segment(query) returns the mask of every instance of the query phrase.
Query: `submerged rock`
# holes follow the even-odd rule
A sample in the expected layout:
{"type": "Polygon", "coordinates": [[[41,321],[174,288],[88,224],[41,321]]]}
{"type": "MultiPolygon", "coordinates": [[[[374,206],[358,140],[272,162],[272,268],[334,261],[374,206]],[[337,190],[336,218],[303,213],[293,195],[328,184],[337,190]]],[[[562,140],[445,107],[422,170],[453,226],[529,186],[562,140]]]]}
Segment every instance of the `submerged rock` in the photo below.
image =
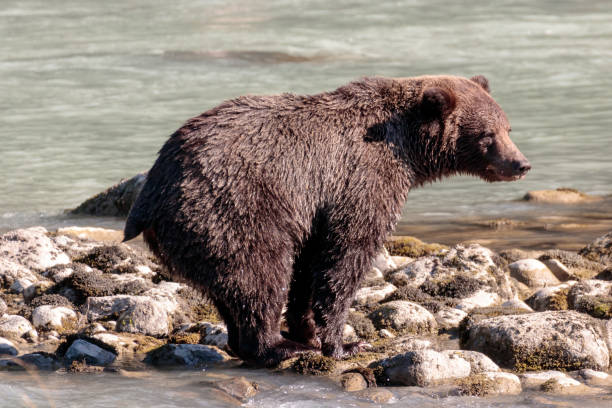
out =
{"type": "Polygon", "coordinates": [[[554,311],[547,312],[502,316],[482,320],[469,327],[463,348],[484,352],[500,365],[520,371],[551,369],[560,369],[571,370],[583,368],[607,369],[609,362],[609,352],[606,343],[607,334],[603,332],[600,322],[595,319],[573,311],[554,311]]]}
{"type": "Polygon", "coordinates": [[[141,173],[129,179],[122,179],[119,183],[96,195],[88,199],[70,212],[74,214],[83,214],[101,216],[127,216],[132,205],[146,181],[146,173],[141,173]]]}
{"type": "Polygon", "coordinates": [[[359,373],[355,372],[344,373],[340,378],[341,387],[346,391],[350,392],[359,391],[367,388],[368,384],[363,375],[359,373]]]}
{"type": "Polygon", "coordinates": [[[554,190],[536,190],[527,192],[523,198],[523,200],[533,202],[555,204],[573,204],[603,200],[602,197],[595,196],[586,194],[575,189],[567,188],[558,188],[554,190]]]}
{"type": "Polygon", "coordinates": [[[17,370],[37,370],[54,371],[61,367],[61,363],[53,354],[42,352],[34,352],[36,353],[31,353],[9,359],[0,359],[0,369],[17,370]]]}
{"type": "Polygon", "coordinates": [[[471,371],[471,367],[469,362],[458,356],[453,354],[448,355],[431,350],[419,350],[405,353],[373,363],[371,367],[380,372],[379,381],[387,384],[425,387],[440,384],[451,381],[455,379],[469,376],[471,371]]]}
{"type": "Polygon", "coordinates": [[[241,376],[242,377],[234,377],[227,379],[216,381],[211,385],[244,403],[250,398],[254,397],[258,391],[258,386],[256,383],[252,382],[241,376]]]}
{"type": "Polygon", "coordinates": [[[454,393],[460,395],[484,397],[494,395],[516,395],[521,393],[522,389],[520,380],[516,375],[504,372],[495,371],[493,372],[484,372],[471,375],[456,382],[457,388],[454,393]]]}

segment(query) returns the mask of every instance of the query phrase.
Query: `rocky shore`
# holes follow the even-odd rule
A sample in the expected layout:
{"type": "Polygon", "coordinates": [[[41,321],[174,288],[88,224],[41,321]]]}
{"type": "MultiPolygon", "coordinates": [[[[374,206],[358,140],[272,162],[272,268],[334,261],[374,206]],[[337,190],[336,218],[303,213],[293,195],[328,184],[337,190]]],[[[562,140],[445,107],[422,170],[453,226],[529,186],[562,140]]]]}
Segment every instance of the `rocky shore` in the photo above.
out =
{"type": "MultiPolygon", "coordinates": [[[[578,253],[559,250],[531,251],[512,249],[496,252],[477,244],[448,246],[424,243],[409,236],[388,241],[387,249],[378,256],[353,305],[345,330],[346,341],[366,340],[373,346],[368,352],[340,361],[312,354],[286,361],[276,370],[328,377],[341,389],[377,403],[391,401],[397,387],[418,386],[442,397],[456,395],[490,396],[534,391],[559,394],[609,394],[612,389],[612,378],[609,374],[612,346],[612,232],[586,244],[578,253]]],[[[0,370],[34,370],[80,372],[114,372],[127,375],[154,367],[190,369],[218,366],[236,367],[242,364],[227,351],[227,333],[214,308],[188,285],[170,280],[148,252],[136,246],[117,243],[121,232],[94,228],[65,228],[52,232],[38,227],[10,231],[0,237],[0,370]]],[[[238,404],[257,395],[258,385],[238,376],[213,384],[219,392],[238,404]]]]}

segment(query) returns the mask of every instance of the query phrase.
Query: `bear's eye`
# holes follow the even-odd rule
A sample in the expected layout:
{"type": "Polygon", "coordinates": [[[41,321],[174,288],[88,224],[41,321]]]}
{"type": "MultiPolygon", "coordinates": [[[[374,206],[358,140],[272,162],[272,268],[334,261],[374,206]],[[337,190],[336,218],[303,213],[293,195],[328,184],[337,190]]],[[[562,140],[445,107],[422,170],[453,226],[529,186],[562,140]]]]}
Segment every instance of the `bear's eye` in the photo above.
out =
{"type": "Polygon", "coordinates": [[[483,147],[489,146],[493,143],[494,135],[495,134],[487,133],[485,134],[484,134],[480,137],[479,142],[483,147]]]}

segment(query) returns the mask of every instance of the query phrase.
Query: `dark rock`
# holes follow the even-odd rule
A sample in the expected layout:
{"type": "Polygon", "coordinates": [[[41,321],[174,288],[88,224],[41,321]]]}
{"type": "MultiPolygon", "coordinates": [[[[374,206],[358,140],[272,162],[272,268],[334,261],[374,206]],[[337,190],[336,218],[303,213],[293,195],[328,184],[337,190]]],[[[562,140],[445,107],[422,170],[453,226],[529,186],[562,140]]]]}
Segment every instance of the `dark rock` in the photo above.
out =
{"type": "Polygon", "coordinates": [[[74,214],[83,214],[101,216],[127,216],[134,201],[142,188],[146,179],[146,173],[141,173],[129,179],[122,179],[119,183],[96,195],[88,199],[70,212],[74,214]]]}
{"type": "Polygon", "coordinates": [[[138,272],[137,266],[141,266],[156,267],[146,255],[124,244],[117,244],[113,245],[106,245],[98,246],[93,248],[85,254],[74,258],[73,262],[82,263],[91,267],[102,271],[106,273],[121,274],[138,272]]]}
{"type": "Polygon", "coordinates": [[[0,337],[0,356],[5,356],[7,355],[12,356],[16,356],[18,353],[18,351],[14,344],[14,343],[9,340],[2,337],[0,337]]]}
{"type": "Polygon", "coordinates": [[[64,357],[66,361],[70,363],[74,361],[82,361],[89,365],[104,366],[112,363],[116,358],[116,354],[110,352],[96,345],[81,339],[76,339],[66,351],[64,357]]]}
{"type": "Polygon", "coordinates": [[[61,364],[57,358],[52,354],[41,352],[37,352],[33,353],[27,354],[21,356],[9,359],[0,359],[0,369],[17,370],[37,370],[54,371],[60,368],[61,364]]]}
{"type": "Polygon", "coordinates": [[[212,363],[219,363],[231,359],[227,354],[216,347],[212,346],[188,344],[167,344],[159,348],[153,350],[148,353],[145,362],[152,365],[162,367],[180,367],[199,368],[204,367],[212,363]]]}

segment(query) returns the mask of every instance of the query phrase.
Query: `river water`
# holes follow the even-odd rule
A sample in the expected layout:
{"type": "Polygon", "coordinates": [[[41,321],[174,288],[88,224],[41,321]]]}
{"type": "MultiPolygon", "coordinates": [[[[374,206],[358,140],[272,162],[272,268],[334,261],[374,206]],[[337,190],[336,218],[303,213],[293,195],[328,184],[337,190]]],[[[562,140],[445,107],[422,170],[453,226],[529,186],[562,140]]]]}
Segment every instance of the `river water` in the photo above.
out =
{"type": "MultiPolygon", "coordinates": [[[[512,137],[534,166],[525,181],[490,185],[475,179],[458,177],[411,192],[399,232],[422,232],[422,236],[442,239],[453,227],[469,236],[473,218],[528,217],[536,213],[544,234],[552,231],[545,218],[566,213],[559,208],[537,207],[516,201],[528,190],[570,186],[597,195],[612,195],[612,7],[609,1],[472,1],[468,3],[432,0],[415,0],[380,2],[357,0],[282,1],[278,0],[172,1],[1,0],[0,9],[0,230],[40,224],[50,227],[77,224],[121,228],[122,220],[110,218],[70,218],[62,212],[123,178],[149,168],[164,140],[187,119],[229,98],[248,93],[314,93],[331,89],[364,75],[411,76],[425,74],[486,75],[490,81],[493,95],[508,114],[513,128],[512,137]]],[[[595,215],[583,240],[611,226],[610,200],[584,211],[595,215]]],[[[158,392],[142,383],[137,387],[148,394],[158,392]]],[[[305,399],[314,405],[327,406],[320,399],[305,399]]],[[[572,217],[579,219],[582,212],[574,210],[572,217]]],[[[547,236],[537,242],[546,247],[547,236]]],[[[100,398],[115,398],[103,393],[100,398]]],[[[563,234],[563,228],[552,233],[563,234]]]]}

